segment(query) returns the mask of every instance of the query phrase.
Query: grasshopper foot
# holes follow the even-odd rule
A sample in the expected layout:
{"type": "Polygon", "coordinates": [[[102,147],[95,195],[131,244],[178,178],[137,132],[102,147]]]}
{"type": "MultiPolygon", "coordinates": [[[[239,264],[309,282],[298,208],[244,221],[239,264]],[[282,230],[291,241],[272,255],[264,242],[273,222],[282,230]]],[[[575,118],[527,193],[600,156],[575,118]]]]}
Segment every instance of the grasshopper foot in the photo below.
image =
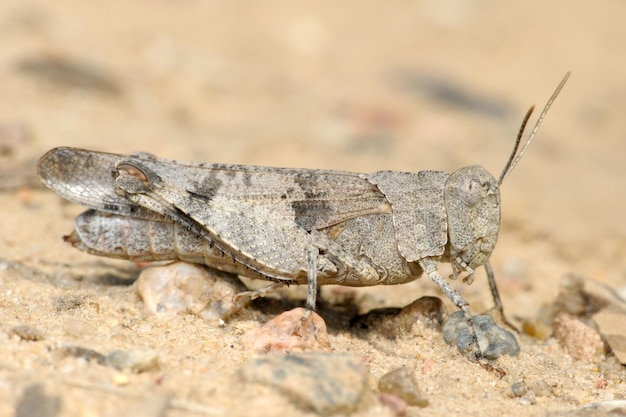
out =
{"type": "MultiPolygon", "coordinates": [[[[479,347],[481,357],[487,359],[494,359],[504,355],[515,356],[519,353],[519,346],[515,337],[512,333],[498,326],[491,317],[484,315],[473,316],[473,323],[479,347]]],[[[443,327],[444,335],[444,341],[450,345],[456,344],[458,350],[463,353],[472,351],[473,338],[467,322],[462,311],[457,311],[451,315],[443,327]]]]}

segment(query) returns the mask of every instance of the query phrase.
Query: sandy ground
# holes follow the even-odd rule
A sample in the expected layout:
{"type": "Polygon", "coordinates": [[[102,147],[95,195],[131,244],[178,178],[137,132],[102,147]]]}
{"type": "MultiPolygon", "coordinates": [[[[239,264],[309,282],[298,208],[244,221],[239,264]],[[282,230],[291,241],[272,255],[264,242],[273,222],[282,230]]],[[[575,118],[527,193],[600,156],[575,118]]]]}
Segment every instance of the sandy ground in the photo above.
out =
{"type": "MultiPolygon", "coordinates": [[[[530,103],[542,106],[567,70],[571,77],[525,157],[502,187],[502,223],[498,246],[491,258],[507,313],[517,325],[540,322],[568,276],[579,276],[588,288],[626,292],[625,163],[626,147],[623,110],[626,106],[625,3],[611,0],[597,7],[585,2],[416,1],[299,3],[275,0],[260,3],[187,0],[92,3],[77,0],[0,2],[0,334],[0,416],[13,415],[26,387],[41,383],[50,398],[60,399],[59,416],[118,416],[152,395],[170,395],[180,406],[168,408],[167,415],[308,415],[267,387],[239,387],[232,376],[255,355],[241,349],[240,337],[276,315],[261,309],[219,327],[190,314],[165,321],[146,315],[131,283],[141,269],[135,264],[85,255],[62,243],[80,209],[39,186],[34,175],[36,159],[51,147],[63,145],[123,153],[142,150],[173,159],[370,172],[385,169],[412,171],[431,169],[450,171],[465,165],[481,164],[497,176],[509,155],[520,121],[530,103]],[[106,354],[114,350],[153,349],[160,353],[161,369],[140,373],[117,370],[88,361],[54,355],[64,345],[80,346],[106,354]],[[38,332],[33,342],[11,330],[23,324],[38,332]]],[[[495,362],[507,375],[486,372],[443,343],[440,331],[422,327],[419,334],[372,340],[356,337],[348,328],[329,327],[332,351],[351,353],[367,364],[373,401],[359,406],[356,415],[392,415],[392,410],[375,399],[377,379],[404,364],[416,371],[428,408],[408,408],[408,415],[565,415],[590,404],[625,399],[625,370],[610,352],[601,358],[576,359],[553,337],[542,340],[519,334],[521,354],[495,362]],[[526,382],[530,390],[519,397],[512,394],[512,384],[526,382]]],[[[423,295],[442,296],[430,281],[423,279],[405,286],[349,290],[370,306],[402,306],[423,295]]],[[[455,283],[477,313],[492,306],[482,270],[473,286],[455,283]]],[[[282,296],[304,298],[302,289],[282,296]]]]}

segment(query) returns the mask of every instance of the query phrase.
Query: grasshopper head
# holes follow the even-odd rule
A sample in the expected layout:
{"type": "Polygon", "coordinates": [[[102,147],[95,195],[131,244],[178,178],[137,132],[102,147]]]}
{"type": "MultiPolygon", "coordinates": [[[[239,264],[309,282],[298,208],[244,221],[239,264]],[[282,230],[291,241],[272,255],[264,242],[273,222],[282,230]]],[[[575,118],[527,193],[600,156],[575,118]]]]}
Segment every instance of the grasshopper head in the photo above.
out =
{"type": "Polygon", "coordinates": [[[464,281],[471,283],[473,279],[473,273],[476,267],[483,265],[487,262],[495,246],[500,223],[500,186],[517,164],[534,138],[549,109],[566,82],[570,74],[568,71],[548,101],[541,113],[524,146],[520,149],[521,140],[527,123],[534,109],[534,105],[529,109],[521,124],[513,150],[498,180],[493,177],[487,170],[480,166],[472,166],[459,169],[449,176],[444,188],[444,199],[448,222],[448,244],[447,249],[453,270],[453,279],[461,273],[465,273],[464,281]]]}
{"type": "Polygon", "coordinates": [[[495,247],[500,223],[500,194],[497,181],[486,169],[480,166],[472,166],[462,168],[452,173],[445,184],[444,197],[448,222],[448,242],[454,279],[462,272],[469,274],[463,279],[469,282],[473,281],[473,271],[478,267],[486,263],[495,247]]]}

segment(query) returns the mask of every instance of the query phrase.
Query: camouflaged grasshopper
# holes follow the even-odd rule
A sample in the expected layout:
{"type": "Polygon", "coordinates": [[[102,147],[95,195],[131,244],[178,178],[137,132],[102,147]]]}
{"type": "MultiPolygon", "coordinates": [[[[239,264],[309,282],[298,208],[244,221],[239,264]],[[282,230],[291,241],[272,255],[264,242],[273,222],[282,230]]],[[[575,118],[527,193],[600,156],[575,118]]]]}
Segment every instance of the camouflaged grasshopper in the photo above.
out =
{"type": "Polygon", "coordinates": [[[405,172],[383,171],[367,174],[327,170],[273,168],[252,166],[182,162],[158,158],[148,154],[121,155],[70,148],[55,148],[43,156],[38,163],[38,174],[43,184],[64,198],[91,208],[76,218],[75,230],[64,239],[79,249],[97,255],[143,261],[180,260],[202,264],[229,273],[273,281],[269,287],[246,294],[254,298],[288,284],[308,284],[307,308],[314,309],[318,285],[333,284],[358,287],[363,286],[401,284],[415,280],[425,272],[463,313],[473,341],[467,354],[471,359],[482,359],[468,303],[437,271],[438,262],[451,262],[454,279],[461,275],[467,284],[473,281],[476,268],[485,265],[495,305],[503,311],[488,259],[496,245],[500,221],[500,186],[516,165],[533,139],[548,110],[568,78],[568,72],[547,103],[523,148],[518,152],[524,129],[534,107],[529,110],[522,124],[512,153],[498,181],[481,166],[464,167],[451,174],[437,171],[405,172]]]}

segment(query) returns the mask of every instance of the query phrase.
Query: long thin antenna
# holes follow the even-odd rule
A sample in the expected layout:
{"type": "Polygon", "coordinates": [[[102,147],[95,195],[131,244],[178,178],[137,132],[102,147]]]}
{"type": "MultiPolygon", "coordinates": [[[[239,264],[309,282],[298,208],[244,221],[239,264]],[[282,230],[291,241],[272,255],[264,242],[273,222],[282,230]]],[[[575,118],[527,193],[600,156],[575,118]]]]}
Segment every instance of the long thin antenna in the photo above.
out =
{"type": "Polygon", "coordinates": [[[510,174],[517,164],[534,138],[548,111],[564,86],[569,77],[572,72],[567,72],[554,92],[544,107],[534,127],[530,133],[529,138],[519,152],[517,153],[525,127],[534,109],[533,105],[527,113],[521,125],[515,145],[510,157],[505,166],[499,179],[498,180],[497,185],[498,189],[509,174],[510,174]]]}
{"type": "Polygon", "coordinates": [[[523,120],[518,133],[514,146],[513,150],[505,166],[497,183],[498,188],[506,175],[510,172],[511,166],[516,156],[526,126],[536,106],[532,105],[527,112],[523,120]]]}

